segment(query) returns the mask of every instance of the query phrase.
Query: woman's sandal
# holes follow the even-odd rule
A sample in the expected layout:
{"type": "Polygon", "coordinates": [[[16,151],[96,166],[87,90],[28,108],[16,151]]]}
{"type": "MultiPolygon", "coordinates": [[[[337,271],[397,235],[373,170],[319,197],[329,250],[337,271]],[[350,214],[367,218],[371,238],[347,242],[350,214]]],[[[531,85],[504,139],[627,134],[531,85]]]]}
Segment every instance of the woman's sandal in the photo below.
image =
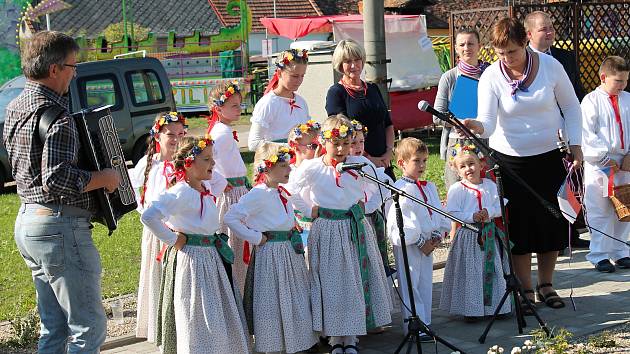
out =
{"type": "MultiPolygon", "coordinates": [[[[520,309],[523,316],[532,316],[534,315],[534,311],[528,306],[525,300],[526,299],[521,298],[520,301],[520,309]]],[[[526,290],[522,290],[526,297],[528,293],[534,295],[535,293],[533,289],[528,289],[526,290]]],[[[535,306],[535,295],[533,300],[528,298],[528,299],[531,303],[531,304],[535,306]]]]}
{"type": "Polygon", "coordinates": [[[536,286],[537,295],[540,301],[544,302],[547,306],[552,308],[557,309],[565,307],[565,304],[561,297],[558,295],[556,291],[552,291],[545,295],[542,294],[540,290],[541,288],[550,287],[554,286],[550,283],[545,283],[536,286]]]}

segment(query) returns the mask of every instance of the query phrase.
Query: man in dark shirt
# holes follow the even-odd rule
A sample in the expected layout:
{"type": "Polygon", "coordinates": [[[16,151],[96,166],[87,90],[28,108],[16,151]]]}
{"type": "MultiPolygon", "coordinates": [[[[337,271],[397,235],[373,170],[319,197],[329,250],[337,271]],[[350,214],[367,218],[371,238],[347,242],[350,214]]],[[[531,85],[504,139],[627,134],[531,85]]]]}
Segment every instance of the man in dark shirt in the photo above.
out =
{"type": "Polygon", "coordinates": [[[88,171],[78,168],[79,137],[74,121],[68,114],[68,101],[65,96],[76,71],[76,57],[79,47],[71,37],[59,32],[43,31],[33,36],[22,54],[22,69],[27,79],[24,91],[7,106],[3,135],[21,203],[15,224],[15,240],[19,250],[32,274],[36,290],[38,311],[42,322],[38,353],[62,353],[66,352],[97,353],[106,336],[106,319],[102,305],[100,284],[101,272],[100,256],[92,241],[90,220],[96,206],[95,198],[88,192],[103,187],[110,193],[117,188],[121,179],[116,170],[88,171]],[[39,118],[45,110],[55,106],[61,106],[65,111],[51,126],[44,140],[40,141],[38,130],[39,118]]]}
{"type": "MultiPolygon", "coordinates": [[[[585,94],[581,84],[579,72],[577,68],[576,57],[574,53],[560,48],[554,47],[553,44],[555,40],[555,32],[551,18],[547,13],[540,11],[535,11],[526,16],[524,23],[529,41],[529,47],[536,52],[550,55],[560,62],[564,68],[573,86],[577,98],[581,101],[585,94]]],[[[577,229],[578,224],[583,227],[584,221],[583,213],[580,213],[575,223],[571,224],[571,246],[575,248],[589,248],[589,241],[580,239],[577,229]]]]}

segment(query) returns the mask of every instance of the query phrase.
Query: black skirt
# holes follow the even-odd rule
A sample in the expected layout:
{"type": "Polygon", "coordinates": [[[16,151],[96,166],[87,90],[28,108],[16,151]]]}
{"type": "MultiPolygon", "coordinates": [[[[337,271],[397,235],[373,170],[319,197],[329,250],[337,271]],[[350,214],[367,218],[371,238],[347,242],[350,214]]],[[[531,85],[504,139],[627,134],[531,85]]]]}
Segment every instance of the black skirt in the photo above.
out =
{"type": "MultiPolygon", "coordinates": [[[[507,207],[510,239],[514,244],[512,250],[513,254],[520,255],[531,253],[542,253],[561,250],[568,246],[568,237],[569,223],[563,217],[557,218],[553,215],[526,189],[517,182],[507,173],[502,171],[505,196],[508,200],[507,207]]],[[[562,161],[562,153],[558,150],[554,150],[539,155],[529,156],[512,156],[495,152],[496,156],[501,160],[503,168],[509,168],[520,177],[535,191],[543,198],[558,208],[557,194],[567,174],[562,161]]]]}

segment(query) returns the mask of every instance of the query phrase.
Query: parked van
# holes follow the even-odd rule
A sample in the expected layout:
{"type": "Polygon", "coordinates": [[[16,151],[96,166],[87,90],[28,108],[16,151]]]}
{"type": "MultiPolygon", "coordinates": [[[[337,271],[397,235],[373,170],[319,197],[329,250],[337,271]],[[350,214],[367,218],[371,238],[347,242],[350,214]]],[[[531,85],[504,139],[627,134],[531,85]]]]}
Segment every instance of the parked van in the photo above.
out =
{"type": "MultiPolygon", "coordinates": [[[[125,158],[135,163],[145,154],[149,132],[157,113],[167,111],[175,111],[176,107],[170,83],[161,62],[154,58],[132,58],[128,59],[118,59],[79,63],[75,78],[71,83],[69,92],[70,112],[77,112],[83,109],[105,105],[112,105],[110,109],[116,126],[125,158]]],[[[6,105],[23,90],[26,79],[21,75],[4,84],[0,89],[0,139],[3,129],[6,105]]],[[[13,180],[5,146],[0,143],[0,190],[6,182],[13,180]]]]}

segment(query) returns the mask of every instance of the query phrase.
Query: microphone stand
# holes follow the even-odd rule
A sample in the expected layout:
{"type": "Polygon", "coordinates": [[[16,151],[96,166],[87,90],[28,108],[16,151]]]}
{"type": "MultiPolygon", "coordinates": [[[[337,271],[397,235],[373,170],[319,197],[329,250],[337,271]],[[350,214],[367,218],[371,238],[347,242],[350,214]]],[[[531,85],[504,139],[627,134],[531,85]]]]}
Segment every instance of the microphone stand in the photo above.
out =
{"type": "Polygon", "coordinates": [[[465,352],[437,335],[425,323],[421,321],[416,311],[412,282],[410,274],[403,223],[402,214],[399,202],[399,197],[402,196],[411,200],[453,221],[461,223],[463,227],[467,228],[478,233],[482,231],[478,227],[464,222],[453,216],[429,204],[410,195],[402,190],[392,186],[387,182],[383,182],[365,172],[360,169],[354,170],[364,178],[388,189],[392,192],[392,196],[396,212],[396,219],[400,237],[403,259],[403,263],[407,284],[407,290],[410,301],[411,315],[404,321],[408,323],[408,332],[403,340],[394,353],[397,354],[407,345],[407,353],[410,353],[415,342],[417,353],[422,353],[421,343],[420,339],[421,333],[425,333],[452,350],[464,354],[465,352]]]}
{"type": "Polygon", "coordinates": [[[483,142],[459,120],[452,115],[452,113],[446,114],[437,111],[431,107],[429,112],[441,120],[455,127],[465,134],[467,138],[473,140],[475,144],[482,152],[486,156],[493,162],[493,166],[492,170],[495,174],[501,212],[501,218],[505,229],[505,233],[507,244],[504,246],[499,237],[496,238],[499,246],[500,257],[503,264],[504,250],[507,255],[508,265],[508,273],[503,269],[503,275],[506,281],[506,288],[505,292],[493,314],[491,320],[478,340],[480,343],[484,343],[490,329],[497,317],[500,310],[510,294],[512,294],[514,299],[518,330],[519,335],[523,333],[523,327],[527,326],[522,312],[520,300],[523,299],[526,305],[532,312],[541,327],[549,337],[551,333],[531,302],[525,295],[522,285],[513,270],[513,264],[511,251],[509,245],[509,229],[504,200],[504,193],[502,179],[502,171],[506,172],[513,179],[527,190],[555,217],[560,218],[561,215],[555,206],[543,198],[515,173],[510,169],[506,167],[502,167],[499,158],[494,155],[495,151],[483,142]]]}

